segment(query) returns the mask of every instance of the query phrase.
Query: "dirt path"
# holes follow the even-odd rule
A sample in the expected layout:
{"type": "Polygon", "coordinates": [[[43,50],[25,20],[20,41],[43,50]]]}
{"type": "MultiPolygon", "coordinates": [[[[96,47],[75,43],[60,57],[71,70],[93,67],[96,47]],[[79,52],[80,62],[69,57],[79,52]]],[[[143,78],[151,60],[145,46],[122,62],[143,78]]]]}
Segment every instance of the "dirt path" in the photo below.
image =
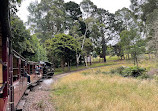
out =
{"type": "Polygon", "coordinates": [[[49,79],[43,80],[43,82],[39,83],[41,84],[33,88],[33,90],[29,92],[28,96],[24,96],[25,102],[23,109],[23,111],[55,111],[55,108],[53,107],[53,103],[51,103],[50,98],[50,94],[51,84],[55,82],[59,79],[72,73],[65,73],[63,74],[54,76],[53,78],[49,79]]]}

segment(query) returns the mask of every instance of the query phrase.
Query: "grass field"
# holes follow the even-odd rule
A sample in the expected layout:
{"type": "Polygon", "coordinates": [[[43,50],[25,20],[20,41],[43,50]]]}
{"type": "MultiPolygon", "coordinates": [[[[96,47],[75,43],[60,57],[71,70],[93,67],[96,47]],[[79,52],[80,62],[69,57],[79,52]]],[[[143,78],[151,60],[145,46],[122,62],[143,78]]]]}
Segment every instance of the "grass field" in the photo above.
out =
{"type": "MultiPolygon", "coordinates": [[[[52,86],[52,90],[51,94],[52,100],[55,104],[57,111],[158,111],[158,85],[157,81],[153,80],[146,80],[131,78],[125,78],[118,75],[113,75],[105,72],[109,72],[112,69],[114,69],[120,66],[132,66],[132,62],[128,61],[120,61],[113,63],[113,65],[108,65],[108,66],[91,69],[86,69],[88,70],[76,72],[63,78],[58,82],[52,86]]],[[[146,61],[142,61],[140,65],[145,67],[145,68],[149,69],[152,67],[156,67],[156,62],[146,61]]]]}
{"type": "MultiPolygon", "coordinates": [[[[77,66],[71,66],[71,71],[79,70],[82,69],[95,67],[104,66],[111,65],[115,63],[112,61],[120,59],[116,56],[108,56],[106,57],[107,59],[107,63],[103,63],[102,61],[104,60],[98,57],[96,58],[92,58],[92,63],[93,61],[92,65],[89,65],[88,63],[88,67],[85,67],[84,65],[76,67],[77,66]]],[[[63,72],[62,69],[63,68],[56,68],[55,71],[55,75],[60,74],[65,72],[69,72],[68,67],[66,67],[65,67],[63,72]]]]}

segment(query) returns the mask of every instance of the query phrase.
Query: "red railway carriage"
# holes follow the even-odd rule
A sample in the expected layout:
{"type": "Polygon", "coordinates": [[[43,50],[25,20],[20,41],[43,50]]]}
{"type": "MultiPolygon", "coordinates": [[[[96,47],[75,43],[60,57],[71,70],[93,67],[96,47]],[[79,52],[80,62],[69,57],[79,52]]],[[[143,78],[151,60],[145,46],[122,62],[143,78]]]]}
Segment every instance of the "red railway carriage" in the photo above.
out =
{"type": "Polygon", "coordinates": [[[0,111],[14,111],[25,91],[31,84],[36,82],[40,80],[41,79],[43,75],[42,68],[38,69],[39,72],[37,73],[36,74],[37,70],[36,66],[40,66],[40,64],[36,62],[28,61],[14,50],[12,48],[12,40],[11,42],[12,37],[10,29],[9,4],[9,0],[0,0],[0,111]]]}
{"type": "Polygon", "coordinates": [[[12,77],[13,73],[12,68],[10,68],[12,61],[11,57],[13,57],[10,55],[11,50],[10,49],[11,43],[10,39],[11,37],[9,17],[9,0],[0,0],[0,111],[4,111],[8,110],[7,108],[7,107],[11,108],[9,110],[13,110],[13,96],[10,94],[13,93],[12,81],[12,77]]]}
{"type": "Polygon", "coordinates": [[[29,62],[23,57],[15,51],[13,49],[13,85],[14,91],[13,95],[14,99],[14,107],[15,109],[17,105],[24,93],[30,84],[37,82],[38,80],[42,78],[42,71],[38,76],[35,72],[36,65],[38,65],[38,63],[36,62],[29,61],[29,62]]]}
{"type": "MultiPolygon", "coordinates": [[[[40,64],[37,62],[28,61],[14,50],[12,50],[12,51],[9,58],[8,63],[10,63],[10,65],[6,66],[6,63],[2,62],[2,60],[1,59],[0,70],[0,83],[1,81],[0,89],[1,87],[0,94],[0,111],[7,111],[5,110],[11,111],[15,110],[21,98],[28,87],[29,86],[34,83],[38,81],[42,78],[43,74],[41,71],[39,74],[36,74],[36,66],[40,64]],[[10,79],[5,80],[5,77],[7,77],[10,79]],[[7,71],[5,73],[5,70],[9,70],[7,71]]],[[[1,58],[1,53],[0,56],[1,58]]]]}
{"type": "Polygon", "coordinates": [[[39,63],[33,62],[29,62],[23,57],[15,51],[12,48],[11,33],[10,29],[9,12],[9,0],[0,0],[0,111],[14,111],[19,101],[23,95],[28,86],[29,78],[30,76],[30,81],[29,85],[37,81],[42,77],[42,73],[41,72],[38,76],[35,72],[36,65],[39,63]]]}

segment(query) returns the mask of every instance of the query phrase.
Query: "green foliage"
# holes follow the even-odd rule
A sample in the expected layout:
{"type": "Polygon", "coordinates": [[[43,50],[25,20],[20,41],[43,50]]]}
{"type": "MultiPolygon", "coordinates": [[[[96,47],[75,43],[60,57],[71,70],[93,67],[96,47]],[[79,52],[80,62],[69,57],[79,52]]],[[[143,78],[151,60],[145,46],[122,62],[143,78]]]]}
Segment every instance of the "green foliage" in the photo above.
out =
{"type": "Polygon", "coordinates": [[[126,77],[130,76],[133,77],[137,77],[145,75],[144,73],[146,72],[146,69],[140,67],[134,66],[132,67],[126,68],[122,71],[122,75],[126,77]]]}
{"type": "Polygon", "coordinates": [[[59,61],[63,61],[63,64],[66,62],[64,61],[69,62],[70,62],[70,60],[74,59],[75,55],[76,57],[76,52],[79,51],[79,44],[72,36],[64,34],[57,34],[59,35],[55,35],[55,37],[51,39],[47,40],[46,39],[45,45],[46,43],[46,47],[48,51],[48,55],[51,55],[49,56],[51,61],[53,56],[54,60],[56,58],[58,58],[59,61]]]}
{"type": "Polygon", "coordinates": [[[30,37],[31,39],[30,32],[29,30],[26,30],[26,28],[21,20],[16,16],[11,16],[11,30],[13,37],[12,42],[13,40],[13,47],[17,52],[21,54],[25,51],[32,53],[34,53],[33,49],[31,48],[30,37]]]}
{"type": "Polygon", "coordinates": [[[82,53],[84,55],[90,55],[93,50],[93,45],[91,40],[87,38],[85,41],[84,46],[82,53]]]}
{"type": "Polygon", "coordinates": [[[48,61],[47,57],[46,53],[47,55],[46,50],[42,44],[40,44],[40,40],[38,39],[36,34],[34,34],[33,36],[32,34],[31,41],[32,47],[34,50],[35,54],[31,56],[30,57],[31,60],[34,61],[48,61]]]}
{"type": "Polygon", "coordinates": [[[40,38],[42,42],[50,38],[52,38],[52,36],[59,33],[63,33],[65,28],[65,14],[64,1],[62,0],[41,0],[41,2],[39,3],[37,2],[31,3],[29,7],[28,6],[28,10],[30,13],[28,23],[29,24],[30,24],[32,28],[35,33],[40,33],[39,37],[37,38],[40,38]]]}
{"type": "Polygon", "coordinates": [[[113,74],[118,74],[125,77],[136,77],[137,79],[137,77],[142,79],[146,79],[150,77],[146,74],[146,69],[144,68],[139,67],[135,66],[131,67],[126,67],[122,66],[120,67],[119,67],[115,69],[110,70],[110,73],[113,74]]]}
{"type": "Polygon", "coordinates": [[[134,65],[138,65],[138,55],[143,54],[141,53],[145,53],[145,40],[140,37],[138,30],[134,29],[132,29],[129,31],[125,30],[120,33],[120,40],[119,44],[121,47],[123,51],[123,53],[128,54],[128,55],[131,54],[134,61],[134,65]]]}
{"type": "Polygon", "coordinates": [[[47,61],[46,52],[46,51],[40,43],[38,37],[37,39],[37,35],[33,35],[33,36],[30,35],[30,31],[26,29],[26,28],[21,20],[16,16],[12,16],[11,19],[11,29],[13,37],[12,42],[13,40],[13,49],[17,51],[18,53],[22,54],[22,55],[30,60],[35,61],[47,61]]]}
{"type": "Polygon", "coordinates": [[[72,18],[74,20],[78,20],[81,16],[82,18],[82,13],[80,9],[80,6],[76,3],[71,1],[64,4],[64,5],[67,12],[71,19],[72,18]]]}

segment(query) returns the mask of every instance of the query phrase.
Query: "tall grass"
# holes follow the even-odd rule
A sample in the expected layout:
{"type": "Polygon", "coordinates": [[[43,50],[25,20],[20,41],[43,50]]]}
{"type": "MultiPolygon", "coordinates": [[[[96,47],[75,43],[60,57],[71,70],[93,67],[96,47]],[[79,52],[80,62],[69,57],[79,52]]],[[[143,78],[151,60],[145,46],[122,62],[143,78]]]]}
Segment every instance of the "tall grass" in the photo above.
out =
{"type": "Polygon", "coordinates": [[[91,69],[74,73],[63,78],[60,81],[53,85],[51,95],[52,99],[55,103],[55,108],[56,106],[57,111],[158,111],[158,86],[155,80],[142,80],[131,78],[124,78],[118,75],[107,74],[104,72],[107,72],[114,68],[118,67],[121,65],[130,66],[133,64],[122,61],[117,64],[100,68],[91,69]]]}

